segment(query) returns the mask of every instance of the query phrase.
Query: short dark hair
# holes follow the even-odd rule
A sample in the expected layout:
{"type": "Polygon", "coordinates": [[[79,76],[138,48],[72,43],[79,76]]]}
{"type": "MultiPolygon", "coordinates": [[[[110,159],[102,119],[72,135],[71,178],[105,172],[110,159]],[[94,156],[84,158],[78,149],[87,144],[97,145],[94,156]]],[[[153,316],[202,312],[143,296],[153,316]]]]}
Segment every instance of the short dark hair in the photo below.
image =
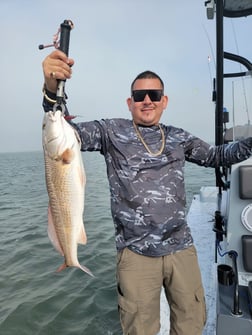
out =
{"type": "Polygon", "coordinates": [[[164,85],[163,81],[160,77],[160,76],[155,73],[155,72],[147,70],[148,71],[145,71],[137,75],[137,76],[133,81],[131,85],[131,91],[133,91],[133,87],[135,83],[138,79],[158,79],[160,81],[162,88],[163,89],[164,89],[164,85]]]}

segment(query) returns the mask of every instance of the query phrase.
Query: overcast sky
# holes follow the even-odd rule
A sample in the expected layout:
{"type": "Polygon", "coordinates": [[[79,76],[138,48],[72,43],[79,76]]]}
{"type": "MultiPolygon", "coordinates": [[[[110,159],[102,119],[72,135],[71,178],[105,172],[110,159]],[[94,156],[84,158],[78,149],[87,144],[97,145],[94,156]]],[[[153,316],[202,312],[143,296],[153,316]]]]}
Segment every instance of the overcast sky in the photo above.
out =
{"type": "MultiPolygon", "coordinates": [[[[0,0],[0,9],[1,29],[0,33],[1,49],[1,105],[0,152],[41,150],[41,128],[43,113],[41,105],[43,79],[41,62],[52,49],[38,50],[38,45],[51,43],[54,34],[64,19],[71,19],[76,25],[71,33],[69,55],[75,59],[72,79],[66,82],[66,89],[69,97],[68,104],[71,114],[80,115],[78,121],[117,117],[131,118],[126,105],[126,99],[129,95],[130,84],[137,74],[148,69],[157,72],[164,80],[166,93],[169,97],[169,103],[161,122],[181,127],[209,142],[214,140],[214,105],[211,100],[211,80],[215,71],[213,50],[215,50],[215,20],[207,20],[204,0],[80,0],[21,0],[0,0]],[[211,57],[210,64],[207,56],[211,57]]],[[[238,45],[240,53],[251,60],[251,45],[250,40],[252,21],[248,19],[230,20],[225,24],[226,50],[235,53],[238,45]]]]}

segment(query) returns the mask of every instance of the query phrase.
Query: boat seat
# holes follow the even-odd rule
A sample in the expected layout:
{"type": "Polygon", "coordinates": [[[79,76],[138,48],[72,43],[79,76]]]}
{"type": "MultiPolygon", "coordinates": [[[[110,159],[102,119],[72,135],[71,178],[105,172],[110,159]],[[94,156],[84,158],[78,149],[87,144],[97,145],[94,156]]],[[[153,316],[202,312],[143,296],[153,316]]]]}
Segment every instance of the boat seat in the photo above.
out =
{"type": "Polygon", "coordinates": [[[250,281],[248,285],[248,291],[249,301],[250,311],[252,314],[252,281],[250,281]]]}
{"type": "MultiPolygon", "coordinates": [[[[243,263],[244,269],[248,272],[252,273],[252,235],[242,235],[241,240],[242,238],[242,251],[243,263]]],[[[251,283],[252,285],[252,282],[251,283]]]]}
{"type": "Polygon", "coordinates": [[[239,181],[240,179],[239,188],[239,195],[241,199],[251,199],[252,201],[252,165],[243,165],[239,167],[239,181]]]}

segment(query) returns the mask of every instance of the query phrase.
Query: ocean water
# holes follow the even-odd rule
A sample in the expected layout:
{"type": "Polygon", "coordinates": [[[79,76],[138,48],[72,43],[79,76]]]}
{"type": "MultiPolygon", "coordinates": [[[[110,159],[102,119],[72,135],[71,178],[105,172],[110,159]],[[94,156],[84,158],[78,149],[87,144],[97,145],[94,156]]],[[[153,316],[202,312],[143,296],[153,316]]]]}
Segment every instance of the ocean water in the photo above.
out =
{"type": "MultiPolygon", "coordinates": [[[[78,269],[69,268],[59,273],[54,272],[62,263],[63,259],[54,249],[47,236],[47,210],[48,198],[45,185],[43,152],[28,152],[24,153],[0,153],[0,309],[0,335],[52,335],[56,334],[67,335],[122,335],[117,310],[117,301],[115,277],[115,261],[116,253],[114,239],[114,230],[109,207],[109,192],[104,161],[102,156],[97,153],[84,153],[83,157],[87,176],[84,222],[89,242],[84,246],[79,246],[78,253],[80,263],[86,265],[94,273],[95,279],[89,276],[78,269]]],[[[191,164],[187,164],[185,172],[188,207],[194,194],[198,192],[201,186],[214,185],[214,171],[191,164]]]]}

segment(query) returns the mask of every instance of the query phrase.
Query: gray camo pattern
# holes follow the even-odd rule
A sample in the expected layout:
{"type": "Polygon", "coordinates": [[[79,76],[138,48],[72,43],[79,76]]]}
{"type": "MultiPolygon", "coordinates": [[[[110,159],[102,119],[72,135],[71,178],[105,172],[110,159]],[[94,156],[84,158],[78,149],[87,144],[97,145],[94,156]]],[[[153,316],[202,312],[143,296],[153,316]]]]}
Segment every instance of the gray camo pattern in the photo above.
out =
{"type": "MultiPolygon", "coordinates": [[[[186,205],[184,175],[185,160],[206,167],[215,167],[223,165],[227,166],[248,158],[252,153],[252,139],[250,138],[230,145],[212,146],[208,144],[184,130],[171,126],[161,125],[165,135],[165,148],[162,154],[156,157],[150,155],[137,136],[131,120],[123,119],[107,119],[105,120],[79,123],[75,124],[81,137],[82,143],[81,151],[99,151],[104,155],[107,167],[107,174],[110,188],[111,200],[111,211],[115,229],[115,236],[117,251],[127,247],[133,251],[148,256],[161,256],[173,253],[187,248],[193,244],[191,233],[186,221],[186,205]]],[[[145,141],[153,152],[158,151],[161,145],[161,135],[158,126],[151,127],[138,127],[145,141]]]]}

